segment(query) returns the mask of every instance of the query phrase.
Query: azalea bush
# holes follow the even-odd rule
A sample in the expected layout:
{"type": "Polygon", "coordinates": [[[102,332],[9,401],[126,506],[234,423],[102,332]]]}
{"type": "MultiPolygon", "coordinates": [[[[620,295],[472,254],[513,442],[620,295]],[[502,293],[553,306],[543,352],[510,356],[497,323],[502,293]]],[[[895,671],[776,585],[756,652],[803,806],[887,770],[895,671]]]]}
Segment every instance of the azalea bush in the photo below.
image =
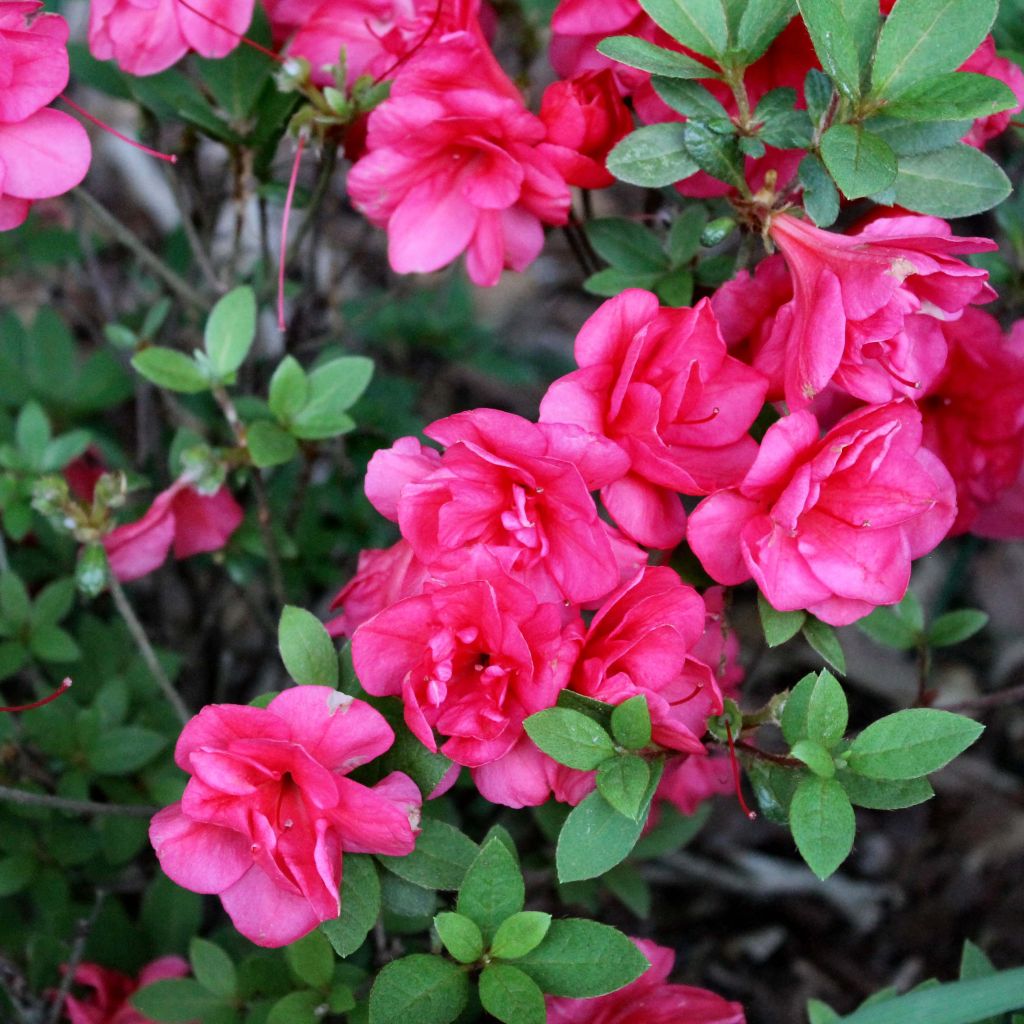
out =
{"type": "Polygon", "coordinates": [[[801,1017],[812,1024],[1024,1021],[1020,888],[1019,545],[1024,536],[1024,230],[1024,5],[1014,0],[521,0],[0,0],[0,938],[0,1018],[21,1024],[452,1024],[743,1024],[801,1017]],[[1002,798],[991,836],[969,814],[1002,798]],[[930,913],[915,941],[900,922],[930,913]],[[857,935],[842,943],[832,913],[857,935]]]}

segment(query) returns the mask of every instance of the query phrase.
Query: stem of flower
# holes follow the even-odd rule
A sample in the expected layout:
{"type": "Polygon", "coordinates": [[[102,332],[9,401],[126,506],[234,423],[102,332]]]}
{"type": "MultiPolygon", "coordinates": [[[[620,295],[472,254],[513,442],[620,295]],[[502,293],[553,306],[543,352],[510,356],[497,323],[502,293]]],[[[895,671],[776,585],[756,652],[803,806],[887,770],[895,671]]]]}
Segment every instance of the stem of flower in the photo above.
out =
{"type": "Polygon", "coordinates": [[[83,958],[88,937],[98,918],[107,894],[106,888],[97,887],[93,906],[88,917],[80,919],[76,925],[76,933],[68,960],[64,967],[64,973],[60,985],[55,994],[48,1018],[48,1024],[59,1024],[62,1017],[65,1003],[74,982],[74,976],[83,958]]]}
{"type": "Polygon", "coordinates": [[[192,715],[165,672],[159,661],[142,625],[135,614],[121,585],[112,572],[109,578],[109,588],[118,611],[125,622],[140,653],[148,668],[182,723],[187,725],[192,715]]]}
{"type": "Polygon", "coordinates": [[[150,817],[161,808],[140,804],[102,803],[92,801],[71,799],[45,794],[34,793],[12,787],[0,785],[0,801],[26,806],[34,806],[72,813],[90,815],[118,815],[132,817],[150,817]]]}

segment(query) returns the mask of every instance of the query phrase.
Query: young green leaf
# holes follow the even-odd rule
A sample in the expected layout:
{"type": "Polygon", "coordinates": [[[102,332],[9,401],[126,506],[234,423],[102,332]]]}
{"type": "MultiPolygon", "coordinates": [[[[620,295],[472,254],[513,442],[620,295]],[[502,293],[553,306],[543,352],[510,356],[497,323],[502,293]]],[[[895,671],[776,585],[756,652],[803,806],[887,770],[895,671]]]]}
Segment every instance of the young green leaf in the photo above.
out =
{"type": "Polygon", "coordinates": [[[786,612],[778,612],[759,591],[758,596],[758,611],[765,639],[769,647],[776,647],[786,642],[798,633],[806,621],[807,613],[801,610],[786,612]]]}
{"type": "Polygon", "coordinates": [[[646,814],[645,798],[650,780],[650,766],[642,758],[631,755],[620,755],[604,762],[597,768],[596,781],[597,791],[617,812],[635,821],[646,814]]]}
{"type": "Polygon", "coordinates": [[[278,640],[281,657],[292,679],[299,685],[318,685],[337,687],[339,675],[338,657],[333,642],[322,623],[312,613],[294,606],[287,606],[283,609],[279,624],[278,640]]]}
{"type": "Polygon", "coordinates": [[[215,944],[199,937],[193,937],[189,947],[189,959],[194,977],[206,990],[216,996],[231,998],[237,993],[237,974],[234,963],[225,951],[215,944]]]}
{"type": "Polygon", "coordinates": [[[280,421],[287,422],[300,411],[308,399],[310,390],[308,377],[302,367],[294,357],[286,356],[277,367],[270,381],[269,390],[269,405],[272,412],[280,421]]]}
{"type": "Polygon", "coordinates": [[[345,958],[358,949],[378,919],[381,908],[381,886],[376,868],[370,855],[346,854],[343,861],[340,895],[341,912],[339,918],[324,923],[321,927],[338,957],[345,958]]]}
{"type": "Polygon", "coordinates": [[[641,693],[615,707],[611,717],[612,732],[615,739],[623,746],[631,750],[640,750],[649,745],[651,741],[651,718],[646,698],[641,693]]]}
{"type": "Polygon", "coordinates": [[[158,346],[152,346],[142,350],[132,357],[132,366],[145,378],[158,386],[180,393],[199,393],[210,389],[211,383],[194,359],[178,351],[158,346]]]}
{"type": "Polygon", "coordinates": [[[792,746],[802,740],[809,739],[831,749],[844,736],[848,721],[848,708],[846,698],[841,686],[832,674],[825,669],[816,674],[809,674],[800,680],[786,699],[781,718],[781,726],[787,742],[792,746]]]}
{"type": "Polygon", "coordinates": [[[968,639],[984,628],[989,618],[985,612],[975,609],[960,609],[943,615],[933,622],[928,632],[928,643],[934,647],[943,647],[955,645],[968,639]]]}
{"type": "Polygon", "coordinates": [[[845,674],[846,670],[845,655],[833,628],[813,616],[809,616],[802,628],[802,634],[813,649],[834,669],[841,674],[845,674]]]}
{"type": "Polygon", "coordinates": [[[533,980],[519,968],[506,964],[489,964],[479,978],[479,993],[482,1006],[492,1016],[505,1024],[545,1024],[547,1017],[543,992],[533,980]]]}
{"type": "Polygon", "coordinates": [[[687,55],[658,46],[639,38],[631,36],[613,36],[603,39],[597,46],[598,52],[622,64],[654,74],[683,79],[703,79],[719,77],[715,70],[687,55]]]}
{"type": "Polygon", "coordinates": [[[798,169],[799,179],[803,188],[803,204],[805,210],[817,227],[824,228],[831,226],[837,218],[840,210],[840,197],[835,185],[819,159],[809,153],[801,162],[798,169]]]}
{"type": "Polygon", "coordinates": [[[583,283],[584,290],[591,294],[603,297],[614,297],[629,288],[641,288],[647,290],[652,290],[660,278],[660,273],[650,272],[646,273],[626,272],[614,267],[609,267],[589,276],[583,283]]]}
{"type": "Polygon", "coordinates": [[[895,810],[904,809],[925,802],[935,794],[926,777],[906,780],[881,780],[869,779],[846,770],[837,773],[837,778],[853,805],[873,810],[895,810]]]}
{"type": "Polygon", "coordinates": [[[527,718],[524,724],[527,734],[540,749],[560,763],[578,770],[591,770],[610,757],[614,756],[614,745],[608,733],[599,725],[586,715],[569,709],[556,707],[539,712],[527,718]]]}
{"type": "Polygon", "coordinates": [[[480,928],[486,942],[490,942],[503,921],[522,910],[525,898],[525,889],[520,869],[517,862],[500,837],[494,836],[483,846],[466,873],[457,900],[457,912],[472,919],[480,928]]]}
{"type": "Polygon", "coordinates": [[[469,987],[467,975],[454,964],[439,957],[425,954],[414,954],[387,964],[378,974],[370,994],[369,1005],[369,1023],[375,1024],[451,1024],[463,1010],[468,999],[469,987]]]}
{"type": "Polygon", "coordinates": [[[985,727],[971,719],[942,710],[930,708],[913,708],[891,714],[868,726],[854,741],[847,756],[848,767],[855,773],[874,779],[895,780],[919,778],[943,767],[977,740],[985,727]]]}
{"type": "Polygon", "coordinates": [[[857,628],[879,644],[901,650],[908,650],[916,647],[920,639],[919,631],[896,611],[889,607],[878,607],[866,617],[856,621],[857,628]]]}
{"type": "Polygon", "coordinates": [[[699,168],[689,154],[684,143],[684,125],[672,122],[644,126],[634,131],[618,142],[605,159],[608,171],[621,181],[645,187],[658,187],[671,185],[695,173],[699,168]]]}
{"type": "Polygon", "coordinates": [[[270,420],[257,420],[248,425],[246,434],[247,446],[254,465],[259,468],[268,468],[291,461],[298,453],[298,444],[293,437],[270,420]]]}
{"type": "Polygon", "coordinates": [[[609,993],[630,983],[648,969],[649,963],[629,938],[612,927],[587,920],[570,918],[554,920],[544,940],[533,951],[516,961],[516,966],[533,979],[543,991],[552,995],[571,998],[588,998],[609,993]]]}
{"type": "Polygon", "coordinates": [[[809,1024],[838,1024],[840,1017],[838,1013],[822,1001],[815,999],[810,999],[807,1005],[808,1020],[809,1024]]]}
{"type": "Polygon", "coordinates": [[[511,916],[500,924],[492,942],[490,951],[493,956],[505,959],[517,958],[525,955],[537,947],[546,935],[551,925],[552,919],[550,914],[534,911],[522,911],[511,916]]]}
{"type": "Polygon", "coordinates": [[[840,784],[834,779],[823,779],[816,776],[810,776],[801,781],[794,793],[789,812],[790,827],[799,852],[816,876],[823,880],[833,873],[846,858],[852,848],[855,831],[854,813],[849,799],[840,784]]]}
{"type": "Polygon", "coordinates": [[[256,328],[256,302],[254,292],[247,285],[234,289],[226,294],[216,303],[207,320],[204,335],[205,350],[216,373],[222,379],[228,378],[236,372],[247,356],[255,338],[256,328]]]}
{"type": "Polygon", "coordinates": [[[926,77],[956,69],[972,54],[990,30],[998,9],[998,0],[899,0],[883,26],[878,42],[872,68],[872,91],[875,96],[895,97],[926,77]]]}
{"type": "Polygon", "coordinates": [[[423,888],[446,890],[455,890],[459,888],[477,854],[478,849],[475,843],[453,826],[434,818],[423,818],[414,852],[405,856],[378,856],[379,862],[399,877],[423,888]]]}
{"type": "Polygon", "coordinates": [[[802,739],[792,746],[790,756],[804,763],[818,777],[828,779],[834,777],[836,773],[836,768],[832,757],[827,749],[819,743],[809,739],[802,739]]]}
{"type": "Polygon", "coordinates": [[[901,157],[895,184],[895,197],[898,204],[916,212],[949,218],[969,216],[983,212],[997,205],[1009,196],[1012,189],[1011,183],[998,164],[978,149],[965,144],[958,144],[949,148],[914,156],[901,157]]]}
{"type": "Polygon", "coordinates": [[[882,191],[893,183],[897,174],[897,158],[888,143],[863,128],[840,124],[830,127],[821,139],[820,148],[821,158],[843,195],[850,199],[865,197],[882,191]]]}
{"type": "Polygon", "coordinates": [[[434,917],[434,925],[443,945],[453,958],[462,963],[475,963],[484,952],[484,942],[480,929],[473,920],[459,913],[443,912],[434,917]]]}
{"type": "Polygon", "coordinates": [[[728,27],[721,0],[641,0],[641,5],[654,21],[677,41],[696,53],[713,58],[724,53],[728,47],[729,41],[728,27]]]}
{"type": "Polygon", "coordinates": [[[308,377],[309,393],[307,401],[291,419],[291,433],[302,440],[318,440],[332,437],[352,429],[353,422],[347,413],[368,387],[374,371],[373,360],[359,356],[345,356],[333,360],[315,369],[308,377]]]}

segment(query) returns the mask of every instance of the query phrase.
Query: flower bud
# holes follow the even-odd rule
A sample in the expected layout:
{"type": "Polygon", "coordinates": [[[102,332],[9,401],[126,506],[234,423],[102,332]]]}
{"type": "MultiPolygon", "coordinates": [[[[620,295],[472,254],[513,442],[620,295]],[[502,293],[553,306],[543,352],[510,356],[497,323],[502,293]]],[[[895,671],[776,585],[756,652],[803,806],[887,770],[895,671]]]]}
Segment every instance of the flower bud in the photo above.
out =
{"type": "Polygon", "coordinates": [[[101,543],[93,542],[83,547],[79,555],[75,573],[75,581],[80,593],[89,598],[94,598],[104,591],[109,581],[109,566],[105,549],[101,543]]]}

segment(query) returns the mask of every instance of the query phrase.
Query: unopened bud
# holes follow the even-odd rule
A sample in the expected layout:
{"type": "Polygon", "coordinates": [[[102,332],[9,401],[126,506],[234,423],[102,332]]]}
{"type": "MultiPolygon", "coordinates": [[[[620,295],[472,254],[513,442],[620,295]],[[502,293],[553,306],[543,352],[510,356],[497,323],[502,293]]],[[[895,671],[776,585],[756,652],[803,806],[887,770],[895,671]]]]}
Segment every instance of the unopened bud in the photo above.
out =
{"type": "Polygon", "coordinates": [[[75,576],[76,585],[81,593],[88,598],[93,598],[99,595],[108,586],[110,570],[106,552],[102,544],[94,542],[84,546],[80,553],[76,567],[75,576]]]}
{"type": "Polygon", "coordinates": [[[94,504],[98,507],[104,509],[115,509],[121,507],[125,502],[127,491],[127,479],[123,472],[118,471],[104,473],[97,481],[94,491],[94,504]]]}
{"type": "Polygon", "coordinates": [[[736,221],[731,217],[719,217],[707,224],[702,233],[700,240],[702,246],[709,248],[721,243],[733,230],[736,226],[736,221]]]}
{"type": "Polygon", "coordinates": [[[66,481],[62,476],[50,475],[38,479],[33,486],[32,501],[32,508],[47,519],[59,521],[64,519],[70,500],[70,490],[66,481]]]}

